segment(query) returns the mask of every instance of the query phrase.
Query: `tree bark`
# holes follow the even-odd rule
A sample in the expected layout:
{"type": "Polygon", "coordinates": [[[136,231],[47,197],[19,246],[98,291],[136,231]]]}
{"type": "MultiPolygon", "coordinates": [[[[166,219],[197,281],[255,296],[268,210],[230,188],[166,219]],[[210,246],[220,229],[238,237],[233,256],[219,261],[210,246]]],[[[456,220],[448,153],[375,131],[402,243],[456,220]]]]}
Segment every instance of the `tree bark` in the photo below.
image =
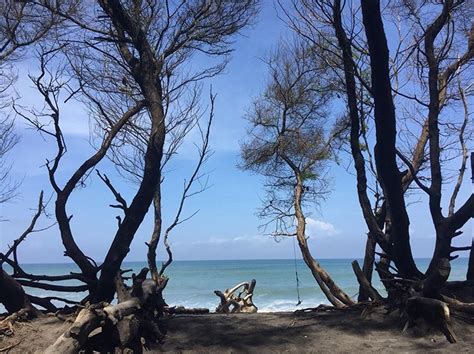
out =
{"type": "Polygon", "coordinates": [[[411,322],[421,317],[428,323],[442,332],[450,343],[455,343],[457,340],[451,325],[450,310],[446,303],[439,300],[415,296],[408,299],[406,309],[406,311],[411,322]]]}
{"type": "Polygon", "coordinates": [[[451,270],[450,261],[446,258],[441,258],[436,266],[436,272],[432,272],[428,274],[427,278],[423,280],[423,285],[422,292],[424,297],[439,299],[441,299],[440,291],[445,284],[449,276],[451,270]]]}
{"type": "Polygon", "coordinates": [[[466,280],[474,282],[474,237],[472,240],[472,244],[469,259],[468,264],[468,268],[466,276],[466,280]]]}
{"type": "MultiPolygon", "coordinates": [[[[362,273],[369,283],[371,283],[372,279],[373,268],[375,260],[375,255],[376,243],[373,237],[369,233],[367,236],[364,260],[363,264],[362,273]]],[[[360,284],[359,290],[358,301],[360,302],[369,300],[369,295],[367,292],[365,287],[360,284]]]]}
{"type": "MultiPolygon", "coordinates": [[[[375,250],[377,244],[375,240],[375,236],[369,232],[367,239],[366,246],[363,268],[362,271],[366,279],[371,283],[373,270],[375,259],[375,250]]],[[[386,219],[386,203],[383,203],[379,209],[376,212],[375,216],[377,224],[381,230],[382,229],[386,219]]],[[[368,295],[364,288],[365,287],[360,286],[359,291],[358,301],[368,301],[368,295]]]]}
{"type": "MultiPolygon", "coordinates": [[[[366,278],[357,261],[356,260],[352,262],[352,266],[357,279],[360,285],[360,289],[363,289],[367,296],[371,298],[374,302],[380,302],[382,301],[382,297],[377,291],[371,284],[369,280],[366,278]]],[[[369,299],[363,300],[359,300],[359,302],[368,300],[369,299]]]]}
{"type": "Polygon", "coordinates": [[[357,192],[359,201],[369,232],[379,245],[386,253],[390,253],[389,246],[372,210],[371,204],[367,194],[367,180],[365,166],[365,160],[361,150],[359,138],[360,134],[360,122],[359,109],[357,105],[357,101],[355,71],[356,69],[352,60],[353,56],[352,51],[351,44],[342,25],[341,10],[342,12],[340,0],[334,0],[333,13],[334,28],[340,49],[341,47],[344,70],[345,87],[347,96],[349,114],[351,125],[350,139],[351,153],[353,157],[357,180],[357,192]]]}
{"type": "Polygon", "coordinates": [[[123,221],[118,229],[104,261],[99,280],[97,293],[94,298],[94,302],[103,301],[112,301],[115,291],[113,279],[119,270],[123,260],[128,253],[132,241],[152,202],[157,186],[160,182],[161,176],[161,162],[165,137],[165,130],[164,113],[162,103],[162,90],[160,80],[158,75],[160,71],[158,62],[155,58],[144,33],[128,15],[119,1],[115,0],[106,1],[100,0],[99,2],[103,10],[109,17],[117,31],[125,38],[125,31],[131,39],[140,57],[135,59],[126,47],[121,47],[122,55],[129,65],[134,78],[139,85],[146,99],[146,107],[149,113],[151,122],[151,130],[145,154],[143,177],[139,189],[127,211],[123,221]]]}
{"type": "Polygon", "coordinates": [[[103,352],[115,352],[119,350],[131,350],[135,353],[143,352],[142,337],[147,342],[155,342],[163,337],[156,323],[156,318],[163,310],[159,300],[162,296],[162,288],[153,279],[145,279],[148,269],[144,268],[137,276],[133,276],[133,285],[131,290],[124,285],[120,272],[114,277],[113,282],[118,295],[118,304],[113,305],[103,302],[90,305],[80,311],[75,321],[68,330],[57,339],[51,346],[46,349],[45,353],[76,353],[82,350],[86,352],[98,351],[103,352]],[[102,329],[94,335],[90,334],[97,329],[102,329]]]}
{"type": "Polygon", "coordinates": [[[303,181],[300,174],[297,173],[297,184],[295,188],[294,206],[297,222],[297,239],[304,260],[306,264],[311,271],[315,279],[328,300],[336,307],[342,307],[355,304],[355,302],[341,289],[337,285],[330,276],[319,264],[312,256],[308,246],[305,232],[306,222],[301,206],[303,190],[303,181]]]}
{"type": "Polygon", "coordinates": [[[362,0],[362,15],[369,49],[371,72],[372,91],[375,107],[374,112],[376,132],[375,158],[377,171],[387,204],[387,210],[392,221],[392,231],[390,241],[392,245],[391,256],[403,276],[410,278],[419,278],[421,274],[414,261],[409,240],[409,220],[406,208],[402,183],[402,175],[398,168],[396,158],[396,118],[390,81],[389,60],[389,52],[381,15],[380,4],[379,0],[362,0]]]}

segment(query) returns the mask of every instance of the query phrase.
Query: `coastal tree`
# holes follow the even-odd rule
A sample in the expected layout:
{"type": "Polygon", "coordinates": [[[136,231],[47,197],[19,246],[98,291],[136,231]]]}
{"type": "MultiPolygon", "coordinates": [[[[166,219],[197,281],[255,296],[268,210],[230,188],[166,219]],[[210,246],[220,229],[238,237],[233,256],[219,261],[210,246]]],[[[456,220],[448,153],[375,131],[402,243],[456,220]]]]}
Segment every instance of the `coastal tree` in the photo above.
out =
{"type": "MultiPolygon", "coordinates": [[[[113,279],[129,249],[133,236],[144,217],[163,178],[161,171],[165,163],[175,152],[187,132],[194,127],[201,130],[203,143],[196,169],[185,187],[177,217],[166,233],[179,223],[184,200],[190,196],[190,186],[199,176],[199,169],[209,153],[208,142],[215,95],[211,95],[211,118],[202,129],[197,119],[203,115],[195,109],[198,98],[197,93],[184,114],[175,114],[179,105],[185,106],[187,88],[195,93],[197,82],[221,72],[231,51],[230,37],[246,25],[256,10],[256,2],[195,2],[178,5],[164,4],[150,7],[146,4],[136,3],[125,6],[119,2],[100,2],[96,5],[101,13],[98,25],[89,11],[77,6],[75,14],[61,12],[62,8],[53,8],[49,3],[39,4],[63,19],[68,26],[75,27],[81,31],[73,34],[82,41],[71,42],[69,29],[58,39],[60,46],[42,50],[40,56],[40,75],[31,79],[44,99],[47,109],[43,112],[16,108],[17,112],[42,133],[52,137],[57,147],[56,157],[46,163],[50,181],[56,194],[55,213],[66,255],[78,265],[93,301],[111,300],[115,291],[113,279]],[[125,215],[119,219],[118,229],[105,259],[101,266],[84,254],[75,241],[66,208],[71,192],[88,177],[90,172],[110,151],[111,146],[116,147],[134,136],[138,141],[133,145],[142,147],[141,171],[134,171],[140,177],[138,191],[129,206],[105,175],[99,175],[114,195],[125,215]],[[75,98],[86,102],[102,133],[101,142],[95,153],[83,162],[62,187],[56,180],[56,174],[66,149],[60,121],[60,91],[67,91],[66,100],[75,98]],[[214,65],[192,73],[181,67],[197,53],[205,56],[223,58],[214,65]],[[103,55],[103,62],[91,61],[92,53],[103,55]],[[111,75],[113,71],[123,73],[119,77],[111,75]],[[53,60],[56,70],[51,71],[49,67],[53,60]],[[164,22],[160,21],[163,14],[169,18],[164,22]],[[168,152],[163,149],[168,146],[172,146],[168,152]],[[98,74],[102,74],[101,80],[97,80],[98,74]],[[130,136],[130,130],[138,134],[130,136]],[[100,269],[100,278],[95,277],[100,269]],[[48,123],[54,128],[49,130],[48,123]]],[[[155,252],[159,238],[150,243],[149,259],[156,280],[155,252]]],[[[161,212],[161,200],[155,198],[155,215],[161,212]]],[[[161,217],[155,220],[155,228],[161,228],[161,217]]],[[[37,287],[48,285],[37,283],[37,287]]]]}
{"type": "MultiPolygon", "coordinates": [[[[326,34],[329,39],[336,37],[331,43],[324,42],[325,47],[331,58],[337,59],[331,64],[334,69],[336,63],[345,70],[339,70],[340,76],[344,81],[351,122],[356,124],[351,134],[351,149],[357,149],[360,145],[359,140],[364,137],[363,115],[370,114],[373,106],[374,108],[372,82],[367,75],[371,67],[368,46],[365,36],[360,36],[360,30],[363,29],[358,9],[347,5],[342,7],[339,1],[326,2],[314,1],[303,1],[306,10],[298,12],[304,24],[299,26],[295,22],[291,22],[292,27],[301,35],[311,40],[316,46],[326,34]],[[364,106],[363,97],[359,93],[361,86],[367,93],[368,105],[364,106]],[[317,20],[319,25],[310,26],[310,18],[317,20]],[[343,22],[349,18],[354,20],[349,24],[343,22]]],[[[471,45],[463,50],[461,40],[465,33],[470,44],[470,29],[456,7],[451,10],[456,10],[455,17],[460,24],[467,28],[465,32],[460,32],[455,43],[441,51],[443,55],[436,59],[445,70],[439,74],[439,80],[451,85],[444,88],[439,111],[450,105],[455,106],[457,102],[465,102],[458,88],[460,82],[465,83],[471,60],[471,45]],[[453,52],[461,52],[458,59],[449,63],[449,58],[456,57],[445,52],[449,49],[453,52]]],[[[425,150],[429,135],[429,126],[427,117],[421,116],[420,135],[411,141],[412,160],[407,159],[397,145],[393,151],[398,157],[397,166],[399,170],[405,165],[405,170],[401,171],[402,179],[398,184],[402,185],[402,192],[406,191],[413,180],[418,184],[420,179],[431,178],[427,176],[414,178],[419,172],[422,164],[427,165],[425,150]]],[[[413,53],[421,53],[423,42],[418,39],[424,37],[424,33],[419,34],[412,26],[407,29],[415,36],[415,40],[406,45],[402,40],[395,54],[396,58],[387,57],[391,64],[397,60],[396,70],[417,70],[417,66],[423,63],[414,62],[413,53]],[[402,67],[397,61],[409,63],[402,67]]],[[[390,77],[395,81],[395,85],[391,88],[394,99],[404,99],[411,103],[415,102],[426,109],[430,104],[422,101],[420,96],[412,95],[403,92],[399,89],[401,77],[399,72],[390,73],[390,77]]],[[[354,160],[362,162],[355,164],[360,187],[358,191],[365,191],[369,188],[363,180],[367,179],[365,169],[366,163],[363,155],[356,159],[357,151],[352,151],[354,160]]],[[[463,110],[462,119],[447,122],[447,126],[459,128],[454,142],[458,139],[457,135],[470,136],[470,131],[467,122],[468,111],[463,110]]],[[[461,182],[466,165],[467,153],[465,141],[460,140],[461,160],[461,172],[459,176],[461,182]]],[[[369,199],[359,194],[365,217],[372,212],[369,199]]],[[[379,236],[374,218],[366,217],[370,230],[375,230],[375,237],[379,236]]],[[[447,150],[452,143],[438,147],[440,151],[447,150]]],[[[417,81],[412,77],[408,77],[415,83],[424,86],[424,82],[417,81]]],[[[416,276],[418,272],[413,270],[406,272],[416,276]]],[[[419,8],[417,16],[424,18],[419,8]]],[[[411,258],[408,251],[405,262],[411,258]]],[[[395,127],[397,122],[393,120],[391,125],[395,127]]],[[[428,78],[421,75],[420,80],[428,78]]],[[[459,187],[459,183],[455,187],[456,191],[459,187]]],[[[457,191],[453,197],[456,199],[457,191]]],[[[390,187],[395,183],[389,183],[390,187]]],[[[461,6],[462,2],[456,5],[461,6]]],[[[384,204],[385,209],[388,203],[384,204]]]]}
{"type": "Polygon", "coordinates": [[[386,9],[397,15],[401,13],[410,19],[407,30],[402,31],[395,20],[388,25],[400,34],[393,53],[390,57],[379,2],[362,1],[362,8],[338,1],[309,1],[293,2],[296,19],[287,16],[289,24],[298,34],[323,50],[332,61],[331,66],[341,79],[348,112],[350,132],[350,148],[356,172],[358,197],[369,232],[364,273],[369,275],[376,244],[383,250],[377,269],[390,295],[398,292],[394,288],[397,277],[407,278],[419,285],[405,287],[408,291],[423,288],[422,296],[439,297],[449,274],[449,261],[457,258],[452,253],[471,249],[471,246],[453,247],[450,241],[461,233],[460,229],[473,216],[472,195],[456,210],[454,204],[462,183],[468,155],[467,140],[471,133],[467,100],[471,91],[468,80],[472,58],[472,20],[468,19],[466,2],[445,1],[437,5],[424,3],[398,2],[386,9]],[[412,181],[424,193],[428,195],[430,211],[436,235],[435,251],[428,271],[424,274],[419,271],[414,261],[409,240],[409,220],[406,206],[412,181]],[[446,217],[441,214],[441,192],[443,183],[448,179],[452,156],[458,156],[460,165],[446,217]],[[367,143],[365,124],[373,124],[375,128],[375,144],[373,156],[367,143]],[[374,171],[375,183],[381,185],[381,193],[368,185],[367,166],[374,171]],[[395,110],[394,100],[414,109],[399,108],[402,113],[395,110]],[[417,123],[420,128],[418,137],[409,131],[417,123]],[[375,208],[371,201],[368,191],[374,191],[375,208]],[[403,149],[412,155],[409,159],[403,149]],[[453,109],[458,115],[453,117],[453,109]],[[444,167],[444,180],[441,172],[444,167]],[[424,185],[429,180],[430,186],[424,185]]]}
{"type": "MultiPolygon", "coordinates": [[[[56,39],[39,47],[40,75],[30,77],[46,105],[43,111],[17,105],[14,110],[44,135],[52,138],[56,146],[55,156],[46,163],[50,183],[55,195],[55,218],[67,256],[77,264],[81,273],[46,278],[19,272],[13,274],[19,277],[18,283],[48,290],[71,291],[88,291],[87,302],[96,303],[111,302],[120,285],[121,265],[130,248],[136,232],[154,200],[155,228],[149,247],[149,260],[153,280],[145,279],[148,269],[144,269],[136,278],[130,294],[135,300],[118,305],[132,314],[147,300],[138,295],[151,292],[155,308],[150,308],[150,318],[139,320],[144,326],[162,311],[163,302],[159,298],[167,280],[161,275],[173,257],[167,243],[169,258],[158,275],[156,264],[156,250],[161,234],[161,202],[160,189],[164,176],[162,169],[182,142],[187,133],[194,128],[201,132],[201,145],[197,164],[184,188],[176,217],[164,233],[165,243],[171,230],[185,219],[181,217],[185,200],[194,194],[190,187],[201,177],[199,170],[209,155],[209,136],[212,120],[215,95],[211,93],[210,117],[206,124],[199,123],[204,111],[196,108],[200,99],[200,81],[220,73],[227,62],[232,49],[232,37],[248,24],[257,10],[257,1],[196,1],[179,3],[102,1],[98,0],[92,9],[78,1],[73,12],[63,12],[64,8],[48,2],[35,3],[40,9],[46,9],[62,19],[64,26],[58,31],[56,39]],[[98,172],[99,177],[114,195],[118,206],[123,212],[105,258],[100,264],[83,252],[77,243],[70,223],[72,216],[67,210],[67,204],[74,191],[86,181],[92,171],[108,155],[114,161],[120,148],[133,138],[137,139],[132,146],[139,147],[140,170],[134,171],[139,186],[131,202],[126,201],[107,176],[98,172]],[[63,182],[58,177],[63,156],[67,152],[66,139],[63,133],[61,105],[75,99],[86,104],[97,128],[99,144],[95,151],[63,182]],[[190,71],[188,65],[194,57],[207,58],[208,65],[190,71]],[[51,284],[50,281],[76,279],[85,285],[71,286],[51,284]]],[[[4,262],[9,259],[3,255],[4,262]]]]}
{"type": "Polygon", "coordinates": [[[333,93],[331,76],[324,62],[317,59],[312,47],[305,41],[282,42],[266,62],[269,70],[269,81],[262,95],[254,103],[248,115],[250,125],[249,138],[242,145],[242,168],[259,173],[266,177],[265,188],[266,194],[259,216],[265,219],[264,230],[274,237],[296,237],[304,261],[321,289],[327,298],[334,306],[341,307],[354,304],[353,300],[341,289],[335,283],[330,276],[313,256],[308,245],[308,236],[306,230],[306,208],[314,205],[323,198],[329,191],[325,165],[330,157],[330,132],[325,128],[330,122],[329,106],[333,93]]]}
{"type": "Polygon", "coordinates": [[[172,7],[168,3],[163,6],[151,7],[146,4],[138,2],[125,6],[118,1],[98,1],[101,8],[110,19],[111,32],[108,38],[113,42],[117,42],[120,63],[128,68],[130,76],[137,84],[141,93],[145,99],[151,124],[148,143],[145,153],[142,181],[135,197],[130,205],[105,258],[98,285],[98,300],[107,299],[113,295],[112,277],[119,271],[122,260],[128,252],[129,247],[138,226],[137,221],[143,218],[151,203],[161,179],[161,165],[166,134],[165,115],[166,99],[171,100],[170,95],[175,94],[185,85],[204,78],[221,70],[220,66],[202,71],[184,79],[168,96],[164,96],[167,76],[180,73],[177,68],[194,54],[201,53],[211,57],[222,57],[230,52],[230,36],[246,26],[254,13],[256,4],[254,1],[233,2],[207,2],[199,1],[179,4],[172,7]],[[165,16],[165,21],[160,20],[165,16]]]}

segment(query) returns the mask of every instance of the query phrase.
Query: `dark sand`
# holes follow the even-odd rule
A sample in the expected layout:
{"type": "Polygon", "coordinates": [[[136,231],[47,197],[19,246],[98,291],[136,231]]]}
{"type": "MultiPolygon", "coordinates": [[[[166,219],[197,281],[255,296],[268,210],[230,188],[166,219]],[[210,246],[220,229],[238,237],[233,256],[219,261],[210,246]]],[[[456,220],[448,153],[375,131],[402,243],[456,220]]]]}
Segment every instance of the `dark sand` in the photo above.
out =
{"type": "MultiPolygon", "coordinates": [[[[338,311],[301,313],[273,313],[218,315],[214,314],[204,315],[181,315],[168,320],[168,333],[163,343],[154,347],[151,352],[198,352],[203,353],[212,352],[219,353],[252,352],[257,353],[280,352],[321,352],[325,353],[356,352],[402,353],[407,352],[474,352],[474,326],[455,321],[454,328],[458,338],[458,344],[449,344],[443,335],[420,326],[404,333],[400,330],[403,326],[397,316],[385,316],[380,309],[365,318],[360,317],[360,309],[343,312],[338,311]]],[[[15,325],[15,335],[11,337],[0,337],[0,349],[12,344],[19,343],[6,353],[39,353],[56,339],[69,326],[51,315],[28,323],[15,325]]]]}

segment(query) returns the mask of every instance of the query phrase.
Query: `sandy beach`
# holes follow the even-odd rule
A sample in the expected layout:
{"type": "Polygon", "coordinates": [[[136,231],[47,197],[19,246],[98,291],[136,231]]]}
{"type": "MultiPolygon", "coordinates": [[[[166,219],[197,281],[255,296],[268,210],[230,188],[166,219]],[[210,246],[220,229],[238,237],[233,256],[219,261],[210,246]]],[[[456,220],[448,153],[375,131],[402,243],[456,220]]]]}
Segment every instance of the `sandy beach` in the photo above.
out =
{"type": "MultiPolygon", "coordinates": [[[[179,315],[165,321],[169,331],[161,344],[149,346],[150,353],[166,352],[175,353],[189,352],[208,353],[238,353],[251,352],[255,353],[282,352],[300,353],[305,352],[339,353],[358,352],[376,352],[393,353],[416,352],[471,352],[474,345],[474,326],[455,321],[454,328],[459,341],[454,344],[448,343],[443,335],[420,324],[417,328],[402,332],[403,324],[396,314],[386,316],[380,307],[363,319],[360,308],[347,311],[323,311],[303,313],[266,313],[221,315],[217,314],[199,315],[179,315]]],[[[71,325],[53,316],[46,316],[28,323],[15,325],[15,336],[0,338],[0,349],[13,345],[6,353],[40,353],[71,325]]]]}

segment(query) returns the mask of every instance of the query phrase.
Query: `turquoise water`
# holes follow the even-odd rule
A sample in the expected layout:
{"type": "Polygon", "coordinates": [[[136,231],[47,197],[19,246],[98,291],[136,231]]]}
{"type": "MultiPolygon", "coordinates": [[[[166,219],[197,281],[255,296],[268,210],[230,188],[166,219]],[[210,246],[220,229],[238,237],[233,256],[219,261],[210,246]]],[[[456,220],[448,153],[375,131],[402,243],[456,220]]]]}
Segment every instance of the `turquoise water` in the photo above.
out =
{"type": "MultiPolygon", "coordinates": [[[[217,289],[223,290],[243,281],[250,281],[253,277],[257,282],[254,294],[254,302],[261,312],[290,311],[306,307],[313,307],[327,302],[302,260],[296,262],[300,283],[300,295],[303,303],[296,308],[297,298],[294,260],[226,260],[224,261],[175,261],[168,269],[167,274],[170,279],[164,294],[169,305],[182,305],[188,307],[205,307],[214,310],[218,303],[218,297],[212,292],[217,289]]],[[[351,259],[321,259],[321,264],[330,274],[339,286],[345,290],[350,296],[356,297],[358,292],[357,282],[352,272],[351,259]]],[[[52,275],[73,272],[77,272],[77,268],[72,264],[30,264],[23,267],[27,272],[52,275]]],[[[452,269],[450,280],[464,280],[467,268],[467,258],[452,261],[452,269]]],[[[147,264],[140,262],[131,262],[123,264],[123,269],[133,269],[136,273],[147,264]]],[[[33,295],[65,295],[32,288],[27,291],[33,295]]],[[[429,259],[418,259],[417,263],[423,271],[428,265],[429,259]]],[[[79,300],[83,298],[85,293],[67,294],[70,299],[79,300]]],[[[382,289],[378,279],[374,284],[377,288],[382,289]]],[[[62,284],[75,284],[75,281],[66,281],[62,284]]]]}

